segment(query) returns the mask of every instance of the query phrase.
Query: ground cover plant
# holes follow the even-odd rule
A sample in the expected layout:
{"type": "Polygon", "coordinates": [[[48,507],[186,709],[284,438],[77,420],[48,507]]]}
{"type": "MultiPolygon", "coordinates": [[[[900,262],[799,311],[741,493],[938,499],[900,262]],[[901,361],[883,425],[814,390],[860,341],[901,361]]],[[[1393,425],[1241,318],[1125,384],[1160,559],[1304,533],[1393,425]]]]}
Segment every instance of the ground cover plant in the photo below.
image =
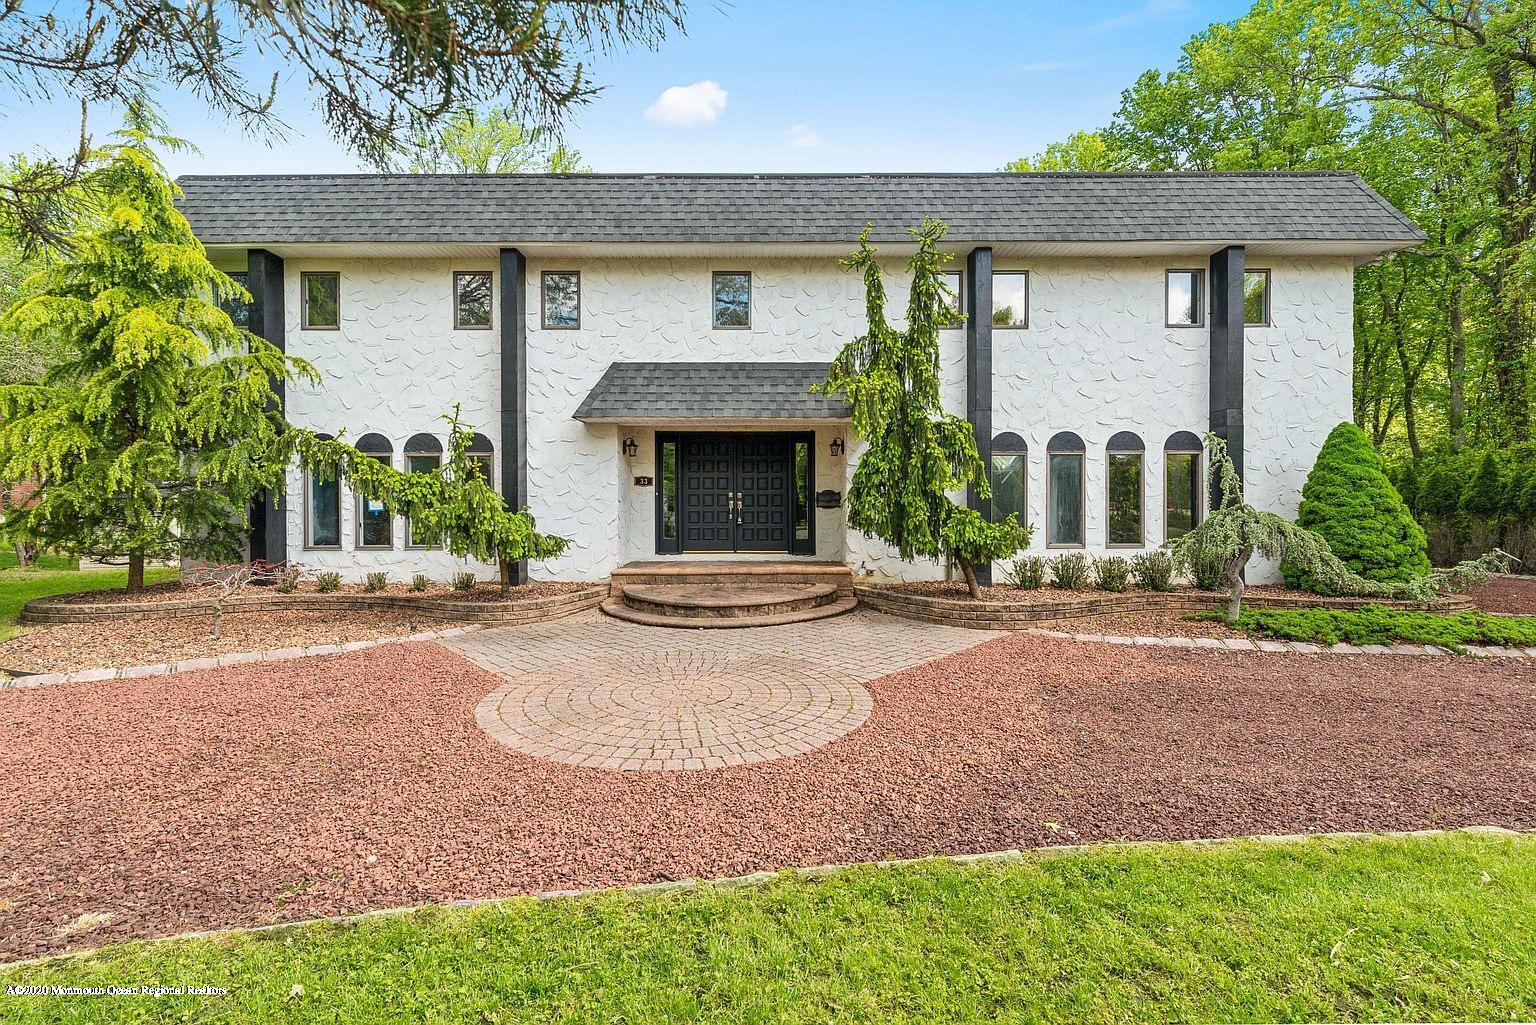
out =
{"type": "MultiPolygon", "coordinates": [[[[1277,846],[1238,842],[1202,847],[1146,845],[967,866],[946,862],[849,870],[815,880],[784,879],[762,887],[502,902],[475,909],[437,909],[346,926],[307,926],[272,934],[119,946],[91,956],[0,970],[4,985],[196,984],[229,988],[229,996],[70,1001],[72,1021],[146,1021],[209,1016],[238,1021],[677,1021],[872,1022],[1150,1020],[1502,1020],[1525,1016],[1536,988],[1536,964],[1523,954],[1536,943],[1536,842],[1534,838],[1457,833],[1430,837],[1314,840],[1277,846]]],[[[0,1013],[16,1024],[59,1020],[61,999],[0,996],[0,1013]]]]}
{"type": "MultiPolygon", "coordinates": [[[[1536,616],[1497,616],[1479,612],[1439,613],[1369,605],[1357,610],[1329,609],[1296,609],[1274,610],[1244,608],[1232,626],[1250,633],[1282,639],[1308,642],[1392,645],[1399,643],[1430,644],[1455,649],[1468,644],[1520,647],[1536,646],[1536,616]]],[[[1209,612],[1190,618],[1207,619],[1224,618],[1220,612],[1209,612]]]]}

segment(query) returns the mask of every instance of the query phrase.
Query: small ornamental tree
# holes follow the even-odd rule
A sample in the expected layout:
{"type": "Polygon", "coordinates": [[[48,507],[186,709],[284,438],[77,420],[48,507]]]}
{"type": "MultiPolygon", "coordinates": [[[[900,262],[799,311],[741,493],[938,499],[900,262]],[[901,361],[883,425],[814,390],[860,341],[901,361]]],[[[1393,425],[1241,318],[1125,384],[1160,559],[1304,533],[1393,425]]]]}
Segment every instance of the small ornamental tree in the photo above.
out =
{"type": "Polygon", "coordinates": [[[1455,457],[1445,456],[1435,462],[1423,480],[1419,494],[1419,507],[1423,513],[1442,519],[1450,519],[1458,516],[1464,485],[1461,464],[1455,457]]]}
{"type": "Polygon", "coordinates": [[[28,539],[60,551],[96,558],[127,557],[129,593],[142,589],[145,561],[186,555],[223,561],[238,556],[244,537],[243,525],[253,494],[281,484],[292,446],[275,404],[272,380],[317,380],[311,367],[238,327],[217,299],[250,297],[212,264],[173,201],[177,193],[150,146],[178,143],[157,135],[143,105],[135,104],[117,144],[102,150],[88,182],[100,205],[95,225],[72,239],[70,249],[29,280],[25,295],[3,315],[0,332],[62,354],[40,382],[0,387],[0,486],[32,479],[41,487],[36,503],[6,517],[2,530],[9,540],[28,539]]]}
{"type": "Polygon", "coordinates": [[[972,485],[981,495],[990,495],[986,471],[975,444],[970,423],[941,409],[939,378],[939,331],[962,320],[952,307],[942,276],[944,264],[953,258],[938,248],[947,230],[942,223],[928,218],[911,233],[919,248],[907,264],[912,279],[904,329],[896,329],[886,321],[883,272],[868,241],[869,226],[861,233],[858,250],[840,265],[861,273],[866,291],[867,333],[846,344],[833,363],[828,380],[816,390],[843,396],[850,406],[853,432],[867,443],[849,486],[846,506],[849,525],[894,547],[902,558],[953,559],[961,568],[972,597],[981,597],[975,566],[1010,558],[1028,542],[1029,531],[1013,515],[993,524],[949,496],[972,485]]]}
{"type": "Polygon", "coordinates": [[[1484,456],[1476,472],[1468,483],[1460,502],[1461,511],[1490,523],[1497,520],[1504,506],[1505,497],[1502,477],[1497,459],[1493,452],[1489,451],[1484,456]]]}
{"type": "Polygon", "coordinates": [[[503,594],[510,585],[512,566],[523,560],[556,558],[568,545],[567,539],[539,533],[528,510],[509,511],[503,498],[490,484],[481,461],[467,454],[474,436],[461,425],[458,406],[444,418],[450,424],[447,460],[430,472],[407,473],[396,470],[338,440],[321,438],[308,432],[298,432],[297,445],[302,462],[322,478],[340,475],[360,497],[383,502],[391,515],[409,516],[416,536],[432,538],[454,556],[499,564],[503,594]]]}
{"type": "MultiPolygon", "coordinates": [[[[1331,551],[1353,572],[1367,580],[1405,582],[1430,571],[1425,534],[1386,475],[1382,462],[1364,432],[1352,423],[1340,423],[1328,436],[1304,485],[1296,525],[1315,532],[1326,540],[1331,551]]],[[[1305,590],[1331,594],[1324,583],[1301,570],[1293,561],[1281,565],[1287,585],[1305,590]]]]}

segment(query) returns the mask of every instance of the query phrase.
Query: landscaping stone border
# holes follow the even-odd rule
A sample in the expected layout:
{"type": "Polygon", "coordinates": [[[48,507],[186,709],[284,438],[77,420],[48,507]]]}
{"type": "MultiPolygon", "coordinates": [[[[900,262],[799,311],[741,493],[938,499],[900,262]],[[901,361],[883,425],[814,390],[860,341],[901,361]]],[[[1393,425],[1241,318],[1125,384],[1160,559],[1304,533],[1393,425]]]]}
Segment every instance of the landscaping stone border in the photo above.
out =
{"type": "Polygon", "coordinates": [[[479,624],[454,628],[358,641],[235,653],[186,659],[169,663],[146,664],[127,667],[104,667],[51,673],[27,674],[11,678],[0,672],[0,689],[27,689],[59,684],[92,682],[116,679],[133,679],[164,676],[186,672],[262,662],[275,662],[356,651],[393,643],[431,641],[459,635],[480,629],[479,624]]]}
{"type": "MultiPolygon", "coordinates": [[[[153,944],[286,932],[322,924],[352,926],[376,920],[440,909],[466,909],[524,899],[543,901],[616,893],[638,896],[653,896],[705,888],[732,889],[761,886],[785,879],[816,879],[860,868],[887,868],[942,863],[961,865],[1022,862],[1029,858],[1071,857],[1105,849],[1134,849],[1152,846],[1197,848],[1237,843],[1290,844],[1312,841],[1423,838],[1467,834],[1514,838],[1532,835],[1533,831],[1475,824],[1460,827],[1390,831],[1343,831],[1168,840],[1118,840],[950,855],[932,855],[914,858],[794,867],[775,871],[760,871],[736,877],[672,880],[618,887],[545,891],[510,897],[472,898],[440,903],[431,903],[256,926],[204,930],[122,943],[153,944]]],[[[86,958],[106,948],[91,948],[12,962],[0,962],[0,972],[86,958]]]]}
{"type": "MultiPolygon", "coordinates": [[[[500,626],[541,622],[571,615],[599,606],[609,593],[608,584],[595,584],[563,594],[502,603],[462,601],[446,597],[403,594],[333,593],[269,593],[236,595],[225,602],[223,614],[282,611],[361,611],[384,610],[408,612],[433,620],[500,626]]],[[[70,624],[137,621],[212,616],[216,604],[211,598],[141,602],[67,602],[60,600],[71,596],[63,595],[34,599],[24,604],[20,618],[21,624],[40,626],[70,624]]]]}
{"type": "MultiPolygon", "coordinates": [[[[926,622],[974,629],[1012,631],[1067,624],[1077,620],[1121,613],[1172,612],[1180,613],[1204,611],[1218,607],[1225,600],[1218,594],[1183,592],[1064,592],[1060,600],[1045,602],[982,602],[910,593],[885,585],[855,584],[855,594],[864,604],[886,613],[926,622]]],[[[1256,608],[1328,608],[1355,609],[1371,604],[1397,608],[1427,608],[1441,613],[1474,609],[1473,600],[1463,595],[1447,596],[1427,606],[1398,601],[1345,597],[1260,595],[1245,596],[1244,605],[1256,608]]]]}
{"type": "MultiPolygon", "coordinates": [[[[1390,654],[1420,656],[1451,656],[1459,653],[1437,645],[1417,644],[1379,645],[1375,644],[1359,645],[1340,643],[1329,645],[1271,639],[1166,637],[1084,634],[1045,629],[1032,628],[1024,631],[1034,635],[1089,642],[1122,645],[1288,653],[1293,654],[1390,654]]],[[[1536,647],[1510,648],[1494,645],[1469,645],[1461,645],[1460,653],[1476,657],[1536,658],[1536,647]]]]}

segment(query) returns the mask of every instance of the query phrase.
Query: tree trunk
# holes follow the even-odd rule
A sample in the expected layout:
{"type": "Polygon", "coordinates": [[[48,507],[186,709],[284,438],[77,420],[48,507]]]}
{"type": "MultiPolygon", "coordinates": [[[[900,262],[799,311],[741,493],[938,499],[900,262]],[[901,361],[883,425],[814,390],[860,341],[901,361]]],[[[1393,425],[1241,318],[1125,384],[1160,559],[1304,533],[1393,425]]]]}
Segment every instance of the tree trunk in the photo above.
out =
{"type": "Polygon", "coordinates": [[[14,550],[19,568],[27,568],[35,562],[36,556],[36,545],[30,542],[17,541],[14,545],[14,550]]]}
{"type": "Polygon", "coordinates": [[[127,593],[134,594],[142,591],[144,587],[145,569],[145,560],[142,552],[135,552],[129,554],[127,589],[127,593]]]}
{"type": "Polygon", "coordinates": [[[215,604],[213,616],[211,640],[216,641],[221,639],[222,599],[215,604]]]}
{"type": "Polygon", "coordinates": [[[503,598],[508,595],[511,584],[511,563],[503,559],[499,560],[500,584],[500,593],[503,598]]]}
{"type": "Polygon", "coordinates": [[[1448,424],[1453,449],[1460,452],[1465,446],[1465,420],[1466,400],[1465,396],[1466,348],[1463,307],[1463,284],[1458,275],[1449,295],[1449,326],[1446,362],[1449,395],[1448,412],[1448,424]]]}
{"type": "Polygon", "coordinates": [[[979,600],[983,595],[973,566],[968,562],[960,561],[959,565],[962,571],[971,597],[979,600]]]}
{"type": "Polygon", "coordinates": [[[1241,602],[1245,587],[1243,572],[1251,556],[1251,549],[1245,546],[1240,557],[1229,566],[1227,576],[1231,591],[1227,605],[1226,620],[1229,624],[1235,624],[1241,612],[1241,602]]]}

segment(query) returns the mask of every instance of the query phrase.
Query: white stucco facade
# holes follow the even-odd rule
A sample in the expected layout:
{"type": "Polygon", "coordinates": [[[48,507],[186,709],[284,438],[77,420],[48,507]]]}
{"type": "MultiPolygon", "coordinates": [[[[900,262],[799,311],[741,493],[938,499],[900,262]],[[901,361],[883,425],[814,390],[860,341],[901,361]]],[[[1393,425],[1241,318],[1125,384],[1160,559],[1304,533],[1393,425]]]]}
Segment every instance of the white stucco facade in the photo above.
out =
{"type": "MultiPolygon", "coordinates": [[[[865,328],[862,283],[827,257],[696,259],[604,256],[529,257],[526,273],[528,503],[541,529],[571,539],[564,557],[529,568],[534,578],[596,580],[629,561],[656,558],[655,485],[637,485],[634,478],[655,476],[655,424],[586,424],[571,415],[611,363],[630,361],[826,362],[865,328]],[[751,271],[751,328],[719,331],[711,327],[711,271],[751,271]],[[580,271],[581,328],[546,331],[540,323],[542,271],[580,271]],[[623,439],[634,438],[638,454],[625,457],[623,439]]],[[[1209,418],[1209,329],[1165,327],[1164,271],[1194,265],[1187,256],[996,258],[995,269],[1030,272],[1029,326],[993,331],[993,428],[1022,435],[1028,445],[1028,509],[1037,551],[1044,548],[1046,443],[1057,432],[1072,431],[1086,443],[1086,551],[1105,554],[1105,444],[1115,432],[1132,431],[1144,441],[1144,547],[1163,542],[1163,444],[1175,431],[1204,432],[1209,418]]],[[[500,331],[453,328],[453,272],[497,269],[493,259],[289,257],[284,266],[287,350],[317,367],[321,384],[289,387],[286,413],[295,424],[355,439],[370,431],[391,439],[399,469],[408,437],[429,432],[447,444],[442,415],[459,403],[464,421],[501,449],[500,331]],[[337,330],[302,330],[298,284],[303,271],[334,271],[340,274],[341,324],[337,330]]],[[[1345,257],[1250,258],[1248,265],[1271,273],[1271,324],[1245,329],[1245,459],[1249,496],[1260,506],[1293,516],[1303,481],[1328,430],[1351,415],[1353,259],[1345,257]]],[[[356,500],[342,495],[340,548],[307,547],[305,483],[297,470],[290,477],[285,511],[290,559],[355,578],[383,569],[399,580],[421,571],[441,580],[467,566],[439,551],[405,548],[403,524],[395,523],[393,550],[357,550],[356,500]]],[[[841,508],[815,510],[815,558],[845,561],[858,572],[911,579],[944,576],[942,565],[902,563],[880,545],[845,530],[841,508]]],[[[815,489],[845,492],[859,447],[844,423],[720,425],[718,429],[815,430],[815,489]],[[847,456],[830,454],[837,439],[846,441],[847,456]]],[[[945,332],[941,357],[945,404],[965,413],[965,331],[945,332]]],[[[889,311],[899,315],[906,301],[906,277],[895,261],[888,266],[889,311]]],[[[467,567],[489,578],[492,566],[467,567]]]]}

